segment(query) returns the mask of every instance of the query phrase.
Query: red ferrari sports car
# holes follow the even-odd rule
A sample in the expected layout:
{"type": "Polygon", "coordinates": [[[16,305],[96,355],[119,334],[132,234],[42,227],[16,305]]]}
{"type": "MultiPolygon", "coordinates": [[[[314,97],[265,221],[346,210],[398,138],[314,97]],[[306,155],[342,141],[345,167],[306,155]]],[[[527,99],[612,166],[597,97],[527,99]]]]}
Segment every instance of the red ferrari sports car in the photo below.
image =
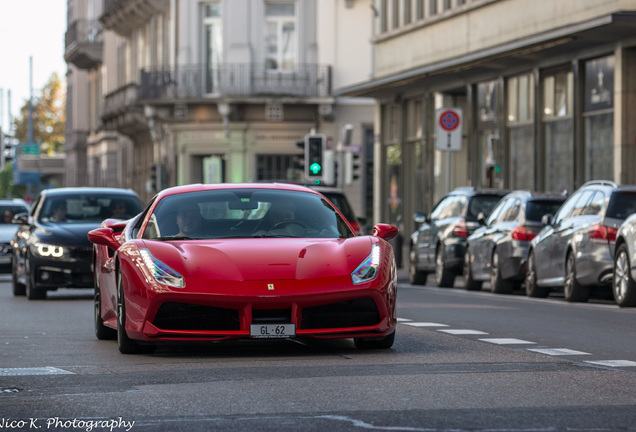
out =
{"type": "Polygon", "coordinates": [[[250,184],[201,184],[169,188],[157,194],[142,213],[127,221],[108,219],[87,235],[94,246],[95,312],[95,331],[98,339],[117,339],[120,353],[150,352],[161,341],[216,341],[246,338],[353,338],[357,348],[391,348],[395,338],[397,277],[393,249],[387,241],[397,235],[397,227],[378,223],[370,236],[357,236],[341,213],[321,194],[306,187],[286,184],[250,184]]]}

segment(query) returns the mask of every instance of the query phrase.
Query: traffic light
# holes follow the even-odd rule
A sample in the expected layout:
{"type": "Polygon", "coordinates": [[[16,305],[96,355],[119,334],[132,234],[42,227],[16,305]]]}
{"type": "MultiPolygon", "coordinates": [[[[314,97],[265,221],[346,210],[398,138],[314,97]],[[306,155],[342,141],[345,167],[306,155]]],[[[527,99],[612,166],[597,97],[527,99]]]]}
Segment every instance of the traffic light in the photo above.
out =
{"type": "Polygon", "coordinates": [[[359,152],[346,151],[344,155],[345,160],[344,163],[344,183],[348,185],[354,183],[352,182],[360,177],[359,173],[360,165],[358,161],[360,154],[359,152]]]}
{"type": "Polygon", "coordinates": [[[324,155],[326,147],[326,137],[322,134],[308,134],[305,138],[305,162],[304,164],[305,178],[318,184],[323,180],[324,170],[324,155]]]}

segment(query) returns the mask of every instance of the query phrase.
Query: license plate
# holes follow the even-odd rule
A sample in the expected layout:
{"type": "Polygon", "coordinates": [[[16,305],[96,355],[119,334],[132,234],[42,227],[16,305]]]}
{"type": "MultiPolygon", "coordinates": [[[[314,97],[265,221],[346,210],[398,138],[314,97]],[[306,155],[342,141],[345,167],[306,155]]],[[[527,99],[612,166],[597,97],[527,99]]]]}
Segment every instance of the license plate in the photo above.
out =
{"type": "Polygon", "coordinates": [[[251,324],[250,329],[250,336],[253,338],[289,338],[295,336],[295,324],[251,324]]]}

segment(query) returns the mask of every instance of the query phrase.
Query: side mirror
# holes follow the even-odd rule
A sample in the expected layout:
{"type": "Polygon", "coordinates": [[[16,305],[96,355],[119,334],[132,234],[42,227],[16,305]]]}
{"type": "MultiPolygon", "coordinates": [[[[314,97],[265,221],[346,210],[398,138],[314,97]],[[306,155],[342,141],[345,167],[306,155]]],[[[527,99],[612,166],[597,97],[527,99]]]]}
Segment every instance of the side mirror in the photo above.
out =
{"type": "Polygon", "coordinates": [[[98,228],[88,232],[88,237],[89,241],[95,244],[100,245],[106,246],[113,250],[116,250],[120,247],[120,243],[115,239],[116,232],[111,228],[98,228]]]}
{"type": "Polygon", "coordinates": [[[397,227],[393,225],[388,224],[378,223],[373,228],[373,235],[381,238],[387,241],[397,237],[399,232],[397,227]]]}
{"type": "Polygon", "coordinates": [[[28,213],[19,213],[15,215],[14,216],[11,223],[13,224],[17,224],[21,225],[28,224],[28,213]]]}
{"type": "Polygon", "coordinates": [[[420,213],[418,212],[414,214],[413,219],[416,223],[421,224],[427,222],[427,215],[424,213],[420,213]]]}
{"type": "Polygon", "coordinates": [[[550,214],[546,214],[542,216],[541,221],[542,225],[546,226],[548,225],[552,225],[553,223],[553,216],[550,214]]]}

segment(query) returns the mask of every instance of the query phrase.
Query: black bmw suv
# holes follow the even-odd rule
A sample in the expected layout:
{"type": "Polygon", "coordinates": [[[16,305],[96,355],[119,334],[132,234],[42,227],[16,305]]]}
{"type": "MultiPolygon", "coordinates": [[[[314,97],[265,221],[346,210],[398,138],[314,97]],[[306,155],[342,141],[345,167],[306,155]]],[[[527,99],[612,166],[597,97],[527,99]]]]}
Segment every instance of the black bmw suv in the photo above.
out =
{"type": "Polygon", "coordinates": [[[411,284],[424,284],[428,274],[434,272],[436,284],[441,287],[453,287],[455,277],[462,272],[464,255],[468,236],[479,226],[478,219],[480,214],[487,217],[495,206],[508,191],[497,189],[476,189],[472,187],[461,187],[452,191],[442,198],[429,215],[422,213],[415,213],[414,221],[420,225],[418,230],[411,234],[409,272],[409,280],[411,284]]]}

